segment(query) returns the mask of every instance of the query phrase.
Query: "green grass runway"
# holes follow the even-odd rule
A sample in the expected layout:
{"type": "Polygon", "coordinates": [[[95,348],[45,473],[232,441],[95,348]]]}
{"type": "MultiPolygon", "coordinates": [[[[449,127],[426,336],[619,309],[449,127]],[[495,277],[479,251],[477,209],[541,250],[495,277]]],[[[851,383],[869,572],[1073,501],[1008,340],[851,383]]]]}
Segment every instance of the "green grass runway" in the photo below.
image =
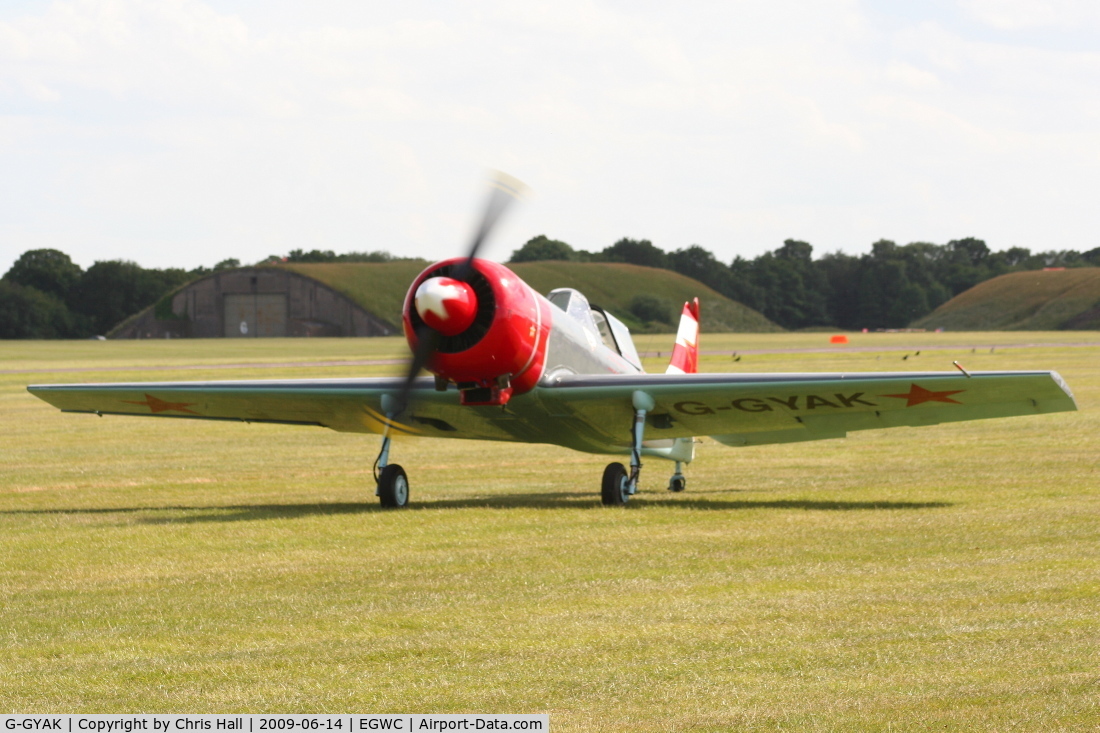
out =
{"type": "MultiPolygon", "coordinates": [[[[549,712],[554,730],[1094,730],[1100,718],[1100,333],[959,334],[853,334],[853,346],[919,344],[923,352],[904,361],[897,351],[705,357],[704,371],[949,370],[955,358],[970,370],[1057,368],[1074,390],[1081,412],[852,434],[847,440],[739,449],[703,442],[682,496],[664,491],[671,464],[647,460],[641,493],[625,510],[600,507],[597,484],[606,458],[539,446],[424,440],[397,442],[394,459],[409,470],[414,506],[404,512],[378,510],[370,474],[379,439],[309,428],[65,415],[25,393],[26,383],[372,375],[394,372],[393,366],[338,366],[338,361],[399,355],[396,340],[0,343],[0,708],[7,712],[549,712]],[[331,361],[330,367],[159,370],[145,374],[125,367],[331,361]],[[1006,348],[1005,344],[1095,341],[1097,346],[1006,348]]],[[[819,348],[829,334],[704,336],[704,349],[819,348]]],[[[668,349],[668,336],[644,338],[643,349],[668,349]]]]}

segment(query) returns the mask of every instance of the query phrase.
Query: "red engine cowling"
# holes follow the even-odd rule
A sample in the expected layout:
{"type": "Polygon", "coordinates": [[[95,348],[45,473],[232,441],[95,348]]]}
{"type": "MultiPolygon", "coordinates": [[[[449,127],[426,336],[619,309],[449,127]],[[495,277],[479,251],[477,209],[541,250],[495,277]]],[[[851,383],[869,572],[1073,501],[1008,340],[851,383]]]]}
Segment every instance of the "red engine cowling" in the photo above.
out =
{"type": "Polygon", "coordinates": [[[464,405],[503,405],[515,394],[521,394],[533,388],[542,374],[552,319],[549,303],[505,266],[486,260],[474,260],[472,271],[465,279],[467,288],[458,288],[450,277],[465,258],[454,258],[433,264],[416,277],[406,296],[403,309],[403,326],[410,348],[417,349],[417,330],[428,324],[436,326],[440,335],[438,348],[425,366],[434,374],[457,384],[464,405]],[[446,310],[453,305],[445,299],[453,293],[455,317],[465,324],[468,320],[469,294],[472,290],[476,307],[471,323],[455,334],[455,327],[441,326],[438,315],[447,320],[446,310]]]}

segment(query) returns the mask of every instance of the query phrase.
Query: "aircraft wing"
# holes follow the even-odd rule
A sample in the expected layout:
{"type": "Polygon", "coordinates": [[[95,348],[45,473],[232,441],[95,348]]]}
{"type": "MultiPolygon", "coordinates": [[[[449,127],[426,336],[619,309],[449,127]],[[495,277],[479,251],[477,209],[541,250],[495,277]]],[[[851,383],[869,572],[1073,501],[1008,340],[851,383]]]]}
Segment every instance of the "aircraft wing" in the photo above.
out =
{"type": "Polygon", "coordinates": [[[727,445],[742,446],[844,437],[847,431],[1076,410],[1076,403],[1062,379],[1055,372],[977,372],[968,377],[955,372],[919,373],[789,374],[662,374],[563,376],[512,399],[505,408],[461,406],[456,389],[436,392],[432,378],[416,379],[410,410],[391,422],[383,408],[384,396],[400,393],[402,378],[386,378],[48,385],[28,386],[29,392],[64,411],[112,415],[131,415],[321,426],[344,432],[382,433],[386,426],[400,434],[555,444],[591,452],[622,452],[630,443],[634,391],[646,392],[656,403],[647,420],[646,443],[679,437],[710,436],[727,445]]]}
{"type": "Polygon", "coordinates": [[[937,423],[1077,410],[1075,399],[1057,372],[1038,372],[973,372],[969,377],[957,372],[824,374],[726,374],[567,376],[539,392],[542,399],[556,413],[570,416],[576,427],[614,424],[621,444],[627,440],[624,409],[628,409],[634,390],[642,390],[657,403],[648,420],[646,439],[709,436],[732,447],[844,437],[848,431],[877,428],[929,425],[937,423]]]}
{"type": "MultiPolygon", "coordinates": [[[[321,426],[340,431],[382,433],[387,421],[382,406],[383,395],[400,393],[404,378],[362,378],[358,379],[325,379],[183,382],[157,382],[37,385],[28,386],[28,391],[63,411],[91,413],[102,415],[129,415],[321,426]]],[[[432,378],[420,378],[414,383],[415,405],[431,406],[435,402],[451,403],[458,409],[458,394],[452,390],[446,393],[435,392],[432,378]]],[[[390,424],[399,431],[415,434],[421,432],[414,423],[404,425],[390,424]]]]}

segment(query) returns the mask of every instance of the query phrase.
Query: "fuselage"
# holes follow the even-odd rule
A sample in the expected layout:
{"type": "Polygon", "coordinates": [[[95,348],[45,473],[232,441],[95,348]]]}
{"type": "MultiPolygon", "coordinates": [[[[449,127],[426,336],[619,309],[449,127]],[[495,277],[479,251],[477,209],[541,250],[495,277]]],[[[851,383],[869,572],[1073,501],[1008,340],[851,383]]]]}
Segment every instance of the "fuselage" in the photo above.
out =
{"type": "Polygon", "coordinates": [[[606,311],[590,304],[583,294],[569,288],[558,289],[543,297],[504,265],[485,260],[473,260],[464,276],[465,286],[460,304],[447,299],[457,289],[450,277],[466,263],[461,257],[432,264],[414,280],[405,299],[403,316],[405,335],[414,352],[426,328],[436,327],[437,347],[426,365],[440,384],[453,383],[460,390],[463,405],[505,405],[514,397],[568,374],[628,374],[644,372],[627,327],[606,311]],[[461,329],[440,329],[437,323],[447,323],[449,307],[469,325],[461,329]],[[472,320],[468,314],[471,293],[475,305],[472,320]]]}

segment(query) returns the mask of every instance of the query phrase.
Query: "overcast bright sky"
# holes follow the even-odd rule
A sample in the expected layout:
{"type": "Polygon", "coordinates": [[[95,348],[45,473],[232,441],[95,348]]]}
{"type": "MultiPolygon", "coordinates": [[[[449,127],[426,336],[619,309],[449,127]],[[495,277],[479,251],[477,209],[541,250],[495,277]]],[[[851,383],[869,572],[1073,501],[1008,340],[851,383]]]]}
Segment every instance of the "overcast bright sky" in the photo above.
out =
{"type": "Polygon", "coordinates": [[[865,252],[878,238],[942,243],[963,236],[982,236],[993,248],[1090,249],[1100,244],[1100,2],[1066,0],[663,2],[482,0],[473,2],[300,0],[5,0],[0,6],[0,274],[27,248],[58,248],[86,268],[97,260],[123,258],[151,267],[211,265],[233,256],[247,263],[292,249],[377,250],[437,259],[460,252],[481,206],[486,168],[502,169],[528,183],[535,196],[510,212],[484,254],[499,260],[537,233],[596,251],[622,237],[647,238],[667,251],[698,243],[725,259],[757,256],[794,236],[824,251],[865,252]]]}

